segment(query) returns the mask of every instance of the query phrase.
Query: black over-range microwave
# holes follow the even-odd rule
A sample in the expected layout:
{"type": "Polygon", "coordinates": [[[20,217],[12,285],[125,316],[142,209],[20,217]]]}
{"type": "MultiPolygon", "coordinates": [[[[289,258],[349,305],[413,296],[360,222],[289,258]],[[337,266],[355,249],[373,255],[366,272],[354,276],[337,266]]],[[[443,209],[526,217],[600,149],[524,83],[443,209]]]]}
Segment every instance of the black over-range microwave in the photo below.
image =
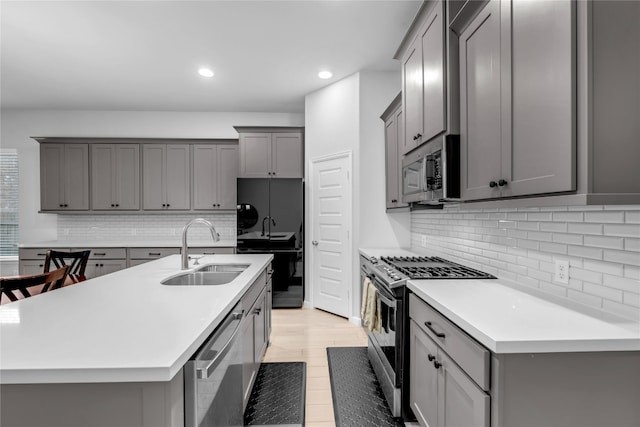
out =
{"type": "Polygon", "coordinates": [[[406,203],[439,204],[459,201],[460,195],[460,140],[459,135],[443,135],[423,145],[406,155],[402,162],[402,201],[406,203]]]}

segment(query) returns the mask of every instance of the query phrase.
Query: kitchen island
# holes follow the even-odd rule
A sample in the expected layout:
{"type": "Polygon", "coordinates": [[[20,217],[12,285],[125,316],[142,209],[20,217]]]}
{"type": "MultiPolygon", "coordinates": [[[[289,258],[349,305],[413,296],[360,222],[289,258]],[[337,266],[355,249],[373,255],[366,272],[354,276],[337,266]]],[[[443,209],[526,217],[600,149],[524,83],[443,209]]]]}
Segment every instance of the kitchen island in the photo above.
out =
{"type": "Polygon", "coordinates": [[[180,256],[174,255],[0,307],[0,385],[2,394],[0,425],[88,426],[94,425],[182,426],[184,421],[182,368],[233,307],[263,274],[272,260],[272,255],[208,255],[198,261],[200,265],[211,263],[249,265],[240,275],[227,284],[211,286],[166,286],[159,282],[180,272],[180,256]]]}

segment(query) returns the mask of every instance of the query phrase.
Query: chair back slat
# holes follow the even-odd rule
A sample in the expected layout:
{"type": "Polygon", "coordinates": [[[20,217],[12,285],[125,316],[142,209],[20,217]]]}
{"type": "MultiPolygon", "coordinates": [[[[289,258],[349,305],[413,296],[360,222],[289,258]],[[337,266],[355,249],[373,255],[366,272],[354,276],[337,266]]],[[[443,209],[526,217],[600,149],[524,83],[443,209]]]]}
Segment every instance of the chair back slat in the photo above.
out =
{"type": "Polygon", "coordinates": [[[52,271],[36,275],[24,276],[19,276],[0,278],[0,295],[6,295],[12,302],[20,299],[19,294],[23,298],[27,298],[37,294],[47,292],[62,287],[70,269],[69,265],[52,271]]]}

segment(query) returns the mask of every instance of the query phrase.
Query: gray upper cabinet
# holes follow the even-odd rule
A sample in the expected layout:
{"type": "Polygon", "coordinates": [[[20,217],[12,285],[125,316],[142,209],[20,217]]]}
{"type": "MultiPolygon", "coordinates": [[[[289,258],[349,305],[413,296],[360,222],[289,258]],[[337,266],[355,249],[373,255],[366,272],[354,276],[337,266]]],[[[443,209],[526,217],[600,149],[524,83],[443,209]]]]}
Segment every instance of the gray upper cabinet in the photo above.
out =
{"type": "Polygon", "coordinates": [[[404,132],[404,139],[401,145],[403,155],[429,140],[446,130],[446,67],[445,18],[444,20],[445,6],[443,1],[431,3],[431,8],[421,11],[420,25],[415,33],[415,37],[405,50],[401,59],[402,65],[404,132]]]}
{"type": "Polygon", "coordinates": [[[575,4],[571,2],[549,2],[531,1],[505,2],[491,0],[459,37],[460,73],[461,192],[462,200],[471,200],[572,191],[576,189],[575,84],[575,4]]]}
{"type": "Polygon", "coordinates": [[[91,166],[92,185],[91,197],[93,210],[140,210],[140,146],[136,144],[91,144],[91,166]]]}
{"type": "Polygon", "coordinates": [[[401,202],[401,160],[403,156],[403,149],[402,145],[403,137],[403,115],[401,105],[401,94],[399,94],[380,117],[384,121],[385,133],[385,166],[386,188],[386,208],[388,209],[408,207],[408,204],[401,202]]]}
{"type": "Polygon", "coordinates": [[[190,145],[182,144],[143,144],[143,210],[190,210],[190,145]]]}
{"type": "Polygon", "coordinates": [[[236,210],[237,200],[236,179],[238,175],[238,145],[207,144],[207,145],[193,145],[193,210],[236,210]]]}
{"type": "Polygon", "coordinates": [[[72,144],[54,143],[54,144],[40,144],[41,182],[41,211],[66,211],[89,210],[89,155],[88,144],[72,144]]]}
{"type": "Polygon", "coordinates": [[[239,133],[239,177],[244,178],[304,178],[304,145],[302,128],[270,128],[236,127],[239,133]]]}

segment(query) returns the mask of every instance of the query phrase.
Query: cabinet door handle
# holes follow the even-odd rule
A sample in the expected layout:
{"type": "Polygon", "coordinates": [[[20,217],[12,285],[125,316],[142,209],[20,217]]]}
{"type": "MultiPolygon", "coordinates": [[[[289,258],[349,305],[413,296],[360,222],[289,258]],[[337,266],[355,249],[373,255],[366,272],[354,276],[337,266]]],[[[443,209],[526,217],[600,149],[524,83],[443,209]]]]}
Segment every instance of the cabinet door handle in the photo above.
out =
{"type": "Polygon", "coordinates": [[[435,356],[431,354],[428,354],[428,359],[429,361],[433,361],[435,358],[435,356]]]}
{"type": "Polygon", "coordinates": [[[44,253],[37,253],[37,256],[46,256],[46,254],[44,253]]]}
{"type": "Polygon", "coordinates": [[[434,360],[433,363],[435,368],[438,369],[443,365],[436,360],[434,360]]]}
{"type": "Polygon", "coordinates": [[[503,186],[507,185],[507,181],[503,179],[501,179],[498,181],[498,185],[502,187],[503,186]]]}
{"type": "Polygon", "coordinates": [[[438,332],[433,328],[432,323],[431,321],[425,321],[424,323],[427,328],[439,338],[445,338],[445,334],[444,333],[438,332]]]}
{"type": "Polygon", "coordinates": [[[105,253],[94,253],[95,256],[104,256],[107,254],[105,253]]]}
{"type": "Polygon", "coordinates": [[[160,253],[148,253],[149,256],[159,256],[162,254],[160,253]]]}
{"type": "Polygon", "coordinates": [[[495,188],[497,185],[496,181],[490,181],[489,185],[491,188],[495,188]]]}
{"type": "Polygon", "coordinates": [[[261,308],[256,308],[255,310],[254,308],[254,313],[255,315],[259,315],[261,311],[261,308]]]}

